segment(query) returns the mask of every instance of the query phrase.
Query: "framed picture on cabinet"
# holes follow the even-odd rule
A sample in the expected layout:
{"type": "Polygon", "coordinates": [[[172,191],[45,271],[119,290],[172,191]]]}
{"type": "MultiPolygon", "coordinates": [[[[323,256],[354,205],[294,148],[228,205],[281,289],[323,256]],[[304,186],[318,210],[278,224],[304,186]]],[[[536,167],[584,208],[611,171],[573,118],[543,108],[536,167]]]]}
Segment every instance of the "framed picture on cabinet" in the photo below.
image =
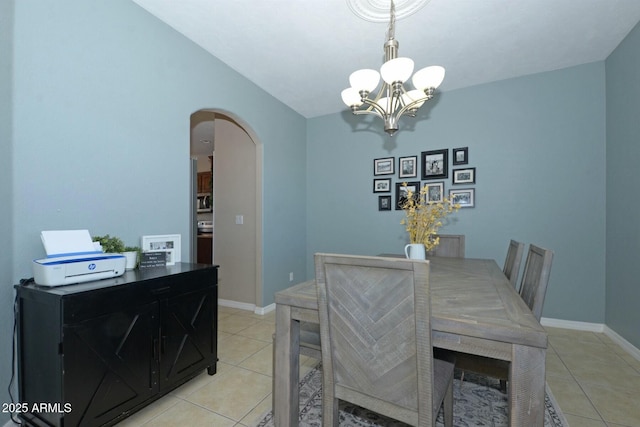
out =
{"type": "Polygon", "coordinates": [[[452,176],[452,184],[472,184],[476,182],[476,177],[475,172],[476,168],[468,168],[464,169],[454,169],[452,176]]]}
{"type": "Polygon", "coordinates": [[[395,206],[396,210],[402,210],[401,206],[407,199],[408,192],[411,191],[416,198],[419,197],[420,187],[420,182],[409,182],[405,183],[396,183],[396,193],[395,206]]]}
{"type": "Polygon", "coordinates": [[[426,151],[421,153],[422,163],[422,179],[439,179],[448,177],[448,150],[445,149],[438,150],[426,151]]]}
{"type": "Polygon", "coordinates": [[[391,207],[391,198],[390,194],[385,196],[379,196],[378,199],[378,210],[381,211],[388,211],[392,210],[391,207]]]}
{"type": "Polygon", "coordinates": [[[470,208],[475,206],[475,189],[461,189],[449,190],[449,197],[452,203],[459,204],[461,208],[470,208]]]}
{"type": "Polygon", "coordinates": [[[399,169],[399,178],[410,178],[417,177],[417,156],[409,156],[407,157],[400,157],[398,163],[399,169]]]}
{"type": "Polygon", "coordinates": [[[374,193],[378,193],[391,192],[391,181],[390,177],[385,179],[374,179],[373,182],[373,191],[374,193]]]}
{"type": "Polygon", "coordinates": [[[443,201],[444,193],[444,182],[428,182],[424,184],[423,188],[426,187],[426,201],[429,202],[435,202],[435,203],[443,201]]]}
{"type": "Polygon", "coordinates": [[[172,265],[181,262],[181,235],[177,234],[172,235],[156,235],[142,236],[141,241],[141,248],[142,252],[166,252],[166,265],[172,265]]]}
{"type": "Polygon", "coordinates": [[[385,175],[394,174],[395,170],[394,157],[384,158],[374,159],[374,175],[378,176],[379,175],[385,175]]]}
{"type": "Polygon", "coordinates": [[[468,147],[464,147],[460,148],[455,148],[452,150],[453,154],[453,165],[461,165],[468,164],[468,147]]]}

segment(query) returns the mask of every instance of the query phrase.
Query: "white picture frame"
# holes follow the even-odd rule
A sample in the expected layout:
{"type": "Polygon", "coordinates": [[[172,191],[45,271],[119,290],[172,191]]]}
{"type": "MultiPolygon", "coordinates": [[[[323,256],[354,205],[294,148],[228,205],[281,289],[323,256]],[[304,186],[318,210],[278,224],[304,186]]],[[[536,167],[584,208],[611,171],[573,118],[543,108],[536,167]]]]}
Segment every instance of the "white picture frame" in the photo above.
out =
{"type": "Polygon", "coordinates": [[[471,188],[465,189],[449,189],[449,198],[452,203],[459,204],[461,208],[471,208],[475,207],[475,189],[471,188]]]}
{"type": "Polygon", "coordinates": [[[181,235],[177,234],[173,234],[171,235],[154,235],[142,236],[141,241],[141,246],[142,252],[167,252],[167,258],[166,265],[170,266],[175,264],[181,262],[181,235]]]}

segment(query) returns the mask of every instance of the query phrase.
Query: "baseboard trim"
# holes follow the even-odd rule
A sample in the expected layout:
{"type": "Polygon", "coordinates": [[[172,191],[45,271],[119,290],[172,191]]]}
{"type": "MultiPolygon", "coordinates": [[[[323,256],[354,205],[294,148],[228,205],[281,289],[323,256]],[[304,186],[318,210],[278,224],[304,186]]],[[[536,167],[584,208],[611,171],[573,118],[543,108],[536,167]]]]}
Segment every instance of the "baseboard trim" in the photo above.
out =
{"type": "Polygon", "coordinates": [[[235,301],[222,299],[218,299],[218,305],[219,305],[227,307],[241,309],[241,310],[254,311],[256,307],[256,305],[255,304],[239,302],[235,301]]]}
{"type": "Polygon", "coordinates": [[[564,320],[560,319],[546,318],[542,317],[540,321],[541,325],[545,326],[561,328],[584,331],[603,333],[605,326],[604,324],[585,322],[564,320]]]}
{"type": "Polygon", "coordinates": [[[640,361],[640,350],[617,333],[606,325],[604,325],[604,333],[610,338],[624,349],[630,354],[637,360],[640,361]]]}
{"type": "Polygon", "coordinates": [[[559,319],[541,318],[541,325],[545,326],[592,332],[603,333],[619,345],[633,357],[640,362],[640,350],[606,325],[604,324],[584,322],[563,320],[559,319]]]}
{"type": "Polygon", "coordinates": [[[275,303],[273,303],[269,305],[264,307],[256,307],[254,311],[255,314],[264,315],[270,312],[274,311],[276,306],[275,303]]]}
{"type": "Polygon", "coordinates": [[[218,304],[222,306],[244,310],[253,312],[259,315],[264,315],[270,312],[275,310],[275,302],[265,307],[258,307],[254,304],[240,302],[229,300],[222,299],[218,299],[218,304]]]}

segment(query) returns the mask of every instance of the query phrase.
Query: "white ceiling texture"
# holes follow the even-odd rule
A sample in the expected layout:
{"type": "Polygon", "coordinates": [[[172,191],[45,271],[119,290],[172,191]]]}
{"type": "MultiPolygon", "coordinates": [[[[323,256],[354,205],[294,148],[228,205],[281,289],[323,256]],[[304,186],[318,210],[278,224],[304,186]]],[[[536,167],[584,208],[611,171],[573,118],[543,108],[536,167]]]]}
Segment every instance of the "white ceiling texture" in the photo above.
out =
{"type": "MultiPolygon", "coordinates": [[[[340,92],[349,86],[348,76],[359,68],[380,68],[388,23],[389,0],[132,0],[306,118],[338,112],[347,108],[341,101],[340,92]],[[381,11],[383,22],[373,22],[360,18],[352,10],[359,7],[381,11]]],[[[443,92],[489,82],[604,60],[640,20],[640,0],[423,0],[424,4],[408,16],[397,19],[395,35],[400,44],[399,55],[413,58],[416,70],[431,65],[440,65],[446,68],[445,80],[438,90],[443,92]]],[[[397,13],[410,9],[417,0],[395,0],[397,13]]]]}

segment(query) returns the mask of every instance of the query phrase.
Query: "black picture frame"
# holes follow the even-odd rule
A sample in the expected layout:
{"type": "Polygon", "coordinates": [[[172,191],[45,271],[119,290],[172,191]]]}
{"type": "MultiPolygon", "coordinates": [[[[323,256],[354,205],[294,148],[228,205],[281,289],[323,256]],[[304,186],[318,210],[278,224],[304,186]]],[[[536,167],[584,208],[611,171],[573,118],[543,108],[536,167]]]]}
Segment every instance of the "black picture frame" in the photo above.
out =
{"type": "Polygon", "coordinates": [[[461,208],[470,208],[475,207],[475,188],[467,188],[465,189],[449,189],[449,198],[452,203],[459,204],[461,208]]]}
{"type": "Polygon", "coordinates": [[[422,188],[427,187],[426,192],[426,201],[435,203],[442,202],[445,194],[444,189],[444,180],[439,182],[425,182],[422,188]]]}
{"type": "Polygon", "coordinates": [[[404,182],[400,182],[396,183],[396,187],[395,208],[397,210],[403,210],[400,206],[406,199],[407,190],[410,189],[413,191],[415,199],[419,197],[420,188],[420,184],[419,180],[414,182],[406,182],[406,187],[404,182]]]}
{"type": "Polygon", "coordinates": [[[391,192],[391,179],[389,178],[385,178],[383,179],[374,179],[373,182],[373,192],[376,193],[382,193],[391,192]]]}
{"type": "Polygon", "coordinates": [[[392,207],[391,195],[388,195],[384,196],[379,196],[378,199],[378,210],[381,211],[391,211],[392,209],[391,205],[392,207]]]}
{"type": "Polygon", "coordinates": [[[387,157],[383,158],[374,159],[374,176],[395,174],[395,157],[387,157]]]}
{"type": "Polygon", "coordinates": [[[452,149],[452,161],[454,166],[457,165],[463,165],[468,164],[469,161],[468,156],[468,147],[462,147],[460,148],[456,148],[452,149]]]}
{"type": "Polygon", "coordinates": [[[417,156],[407,156],[403,157],[399,157],[398,162],[398,174],[399,178],[413,178],[417,177],[418,173],[417,171],[418,167],[417,160],[417,156]]]}
{"type": "Polygon", "coordinates": [[[474,166],[473,168],[455,169],[452,172],[452,184],[456,185],[465,184],[476,184],[476,169],[474,166]]]}
{"type": "Polygon", "coordinates": [[[426,151],[421,153],[422,165],[422,179],[424,180],[448,178],[448,149],[436,150],[426,151]]]}

